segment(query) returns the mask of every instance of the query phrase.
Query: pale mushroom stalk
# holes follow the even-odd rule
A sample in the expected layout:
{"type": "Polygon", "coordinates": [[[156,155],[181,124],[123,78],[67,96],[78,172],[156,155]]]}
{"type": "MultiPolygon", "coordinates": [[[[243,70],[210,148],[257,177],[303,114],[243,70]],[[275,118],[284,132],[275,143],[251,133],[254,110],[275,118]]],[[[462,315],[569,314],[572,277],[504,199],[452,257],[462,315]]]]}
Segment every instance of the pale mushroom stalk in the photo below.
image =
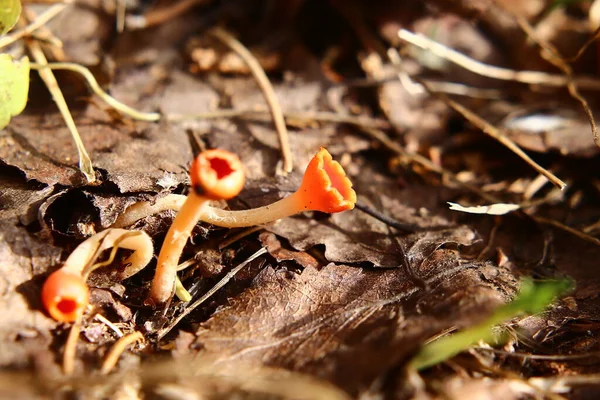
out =
{"type": "MultiPolygon", "coordinates": [[[[231,228],[245,227],[264,224],[299,213],[313,210],[331,213],[353,209],[356,199],[356,195],[343,169],[331,156],[325,149],[321,149],[309,163],[300,188],[289,196],[269,205],[253,209],[234,211],[221,209],[204,204],[197,214],[198,220],[222,227],[231,228]]],[[[128,208],[117,220],[113,225],[119,227],[131,225],[141,218],[166,210],[180,210],[185,202],[186,196],[171,194],[157,200],[154,204],[147,202],[136,203],[128,208]]]]}
{"type": "Polygon", "coordinates": [[[104,263],[92,264],[95,258],[102,252],[110,248],[124,248],[134,251],[125,261],[126,267],[122,270],[106,270],[105,272],[111,280],[120,281],[137,273],[149,263],[153,256],[153,247],[151,239],[145,232],[112,228],[96,234],[82,242],[70,255],[62,267],[48,276],[42,288],[42,303],[48,312],[55,320],[63,322],[72,322],[84,312],[89,300],[89,289],[85,282],[89,274],[104,263]]]}
{"type": "MultiPolygon", "coordinates": [[[[150,298],[160,303],[165,302],[169,297],[175,283],[176,275],[171,272],[176,269],[180,257],[193,229],[199,220],[210,200],[197,194],[192,191],[187,197],[166,235],[158,260],[154,280],[153,278],[150,294],[150,298]]],[[[184,294],[186,301],[188,297],[184,294]]]]}
{"type": "MultiPolygon", "coordinates": [[[[232,153],[223,150],[215,149],[202,152],[194,160],[190,168],[190,174],[192,189],[178,213],[166,236],[158,258],[155,275],[150,289],[149,300],[155,304],[163,304],[170,298],[175,287],[177,275],[177,266],[186,243],[210,200],[218,200],[229,199],[236,196],[242,190],[245,180],[245,174],[240,160],[232,153]]],[[[180,288],[179,292],[187,299],[189,295],[180,288]]]]}

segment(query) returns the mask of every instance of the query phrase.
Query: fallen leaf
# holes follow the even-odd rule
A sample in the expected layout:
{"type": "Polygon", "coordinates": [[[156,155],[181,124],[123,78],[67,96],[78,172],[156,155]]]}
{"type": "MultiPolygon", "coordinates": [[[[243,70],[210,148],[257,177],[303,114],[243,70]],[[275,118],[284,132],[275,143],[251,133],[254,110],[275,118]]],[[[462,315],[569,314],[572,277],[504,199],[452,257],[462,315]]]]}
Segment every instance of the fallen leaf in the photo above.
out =
{"type": "MultiPolygon", "coordinates": [[[[0,0],[0,36],[5,34],[15,25],[19,18],[21,13],[21,9],[22,9],[20,0],[0,0]]],[[[0,67],[0,72],[2,69],[0,67]]]]}
{"type": "Polygon", "coordinates": [[[433,263],[413,263],[414,270],[421,275],[429,288],[423,289],[416,285],[404,268],[377,270],[330,264],[319,270],[311,267],[306,268],[299,274],[267,267],[256,277],[251,288],[220,309],[198,329],[196,344],[203,356],[215,357],[219,366],[243,362],[252,365],[271,365],[317,375],[331,381],[350,393],[366,388],[373,380],[417,350],[422,342],[434,334],[452,326],[464,326],[478,321],[504,301],[493,287],[496,283],[511,292],[502,273],[497,274],[493,282],[483,281],[480,273],[486,266],[476,263],[462,263],[452,250],[439,249],[433,263]]]}
{"type": "Polygon", "coordinates": [[[456,203],[448,202],[450,206],[449,210],[457,211],[474,214],[502,215],[504,215],[517,210],[521,208],[521,206],[517,204],[499,203],[488,205],[474,206],[466,207],[456,203]]]}
{"type": "MultiPolygon", "coordinates": [[[[10,54],[0,53],[0,130],[7,126],[13,116],[20,114],[26,106],[29,89],[29,59],[25,56],[18,61],[14,60],[10,54]]],[[[0,11],[11,6],[9,5],[0,4],[0,11]]],[[[0,0],[3,2],[10,2],[13,0],[0,0]]],[[[16,0],[15,3],[20,6],[19,0],[16,0]]],[[[2,30],[2,21],[0,21],[0,30],[2,30]]]]}

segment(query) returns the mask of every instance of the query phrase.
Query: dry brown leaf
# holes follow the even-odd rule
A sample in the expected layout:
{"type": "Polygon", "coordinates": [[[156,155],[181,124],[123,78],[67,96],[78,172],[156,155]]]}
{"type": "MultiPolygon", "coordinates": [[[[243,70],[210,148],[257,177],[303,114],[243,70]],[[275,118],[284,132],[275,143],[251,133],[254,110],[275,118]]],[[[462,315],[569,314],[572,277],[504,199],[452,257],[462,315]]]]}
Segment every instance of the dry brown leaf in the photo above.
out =
{"type": "Polygon", "coordinates": [[[256,365],[271,365],[318,375],[332,381],[351,393],[367,387],[372,380],[405,360],[424,340],[446,328],[473,323],[503,301],[493,286],[500,285],[511,292],[500,273],[490,282],[483,281],[481,272],[487,268],[484,264],[461,262],[453,251],[440,249],[428,258],[434,262],[414,265],[417,274],[427,282],[429,289],[424,290],[414,284],[404,268],[375,270],[330,264],[319,270],[308,266],[300,275],[284,270],[275,270],[268,266],[257,276],[252,287],[240,296],[230,300],[230,305],[218,310],[197,332],[196,345],[203,349],[202,354],[216,357],[219,364],[243,361],[256,365]]]}

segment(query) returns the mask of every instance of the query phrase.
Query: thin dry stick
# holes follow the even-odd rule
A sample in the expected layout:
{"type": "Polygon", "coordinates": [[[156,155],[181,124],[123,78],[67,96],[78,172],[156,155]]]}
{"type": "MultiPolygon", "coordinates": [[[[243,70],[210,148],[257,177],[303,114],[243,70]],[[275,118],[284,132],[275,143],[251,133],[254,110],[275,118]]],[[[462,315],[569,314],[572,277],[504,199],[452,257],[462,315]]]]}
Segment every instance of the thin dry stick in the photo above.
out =
{"type": "Polygon", "coordinates": [[[600,240],[594,237],[583,232],[568,226],[558,221],[542,217],[536,216],[532,216],[537,222],[554,226],[572,234],[584,240],[594,244],[600,247],[600,240]]]}
{"type": "Polygon", "coordinates": [[[114,324],[105,317],[98,313],[93,317],[103,323],[115,332],[116,335],[120,338],[124,336],[124,333],[114,324]]]}
{"type": "MultiPolygon", "coordinates": [[[[473,59],[465,55],[447,47],[421,34],[415,34],[405,29],[401,29],[397,32],[399,38],[420,48],[425,49],[438,56],[448,60],[470,71],[480,75],[495,79],[513,81],[529,84],[550,86],[565,87],[569,85],[569,79],[563,75],[553,74],[537,71],[520,71],[489,65],[473,59]]],[[[580,87],[584,87],[589,90],[600,90],[600,79],[588,77],[574,77],[573,82],[580,87]]]]}
{"type": "MultiPolygon", "coordinates": [[[[552,173],[540,165],[536,162],[516,144],[509,138],[505,135],[503,131],[497,128],[467,108],[446,96],[445,94],[432,92],[436,96],[440,98],[453,109],[459,113],[466,119],[485,133],[499,142],[512,151],[532,167],[539,173],[543,175],[556,186],[562,190],[566,188],[566,184],[552,173]]],[[[421,83],[427,88],[426,83],[421,83]]]]}
{"type": "Polygon", "coordinates": [[[126,335],[118,339],[109,352],[104,361],[101,368],[101,373],[104,375],[108,374],[115,366],[121,356],[128,346],[136,342],[141,342],[142,344],[145,340],[141,332],[137,331],[126,335]]]}
{"type": "Polygon", "coordinates": [[[115,13],[116,17],[115,19],[117,32],[121,33],[123,32],[125,28],[126,18],[126,0],[115,0],[115,13]]]}
{"type": "Polygon", "coordinates": [[[293,157],[290,148],[288,134],[283,114],[278,102],[272,86],[264,70],[258,61],[244,45],[224,29],[216,27],[209,32],[229,47],[241,57],[247,64],[262,91],[271,113],[278,136],[282,153],[283,165],[283,172],[287,174],[293,170],[293,157]]]}
{"type": "MultiPolygon", "coordinates": [[[[294,121],[309,122],[341,123],[383,129],[388,129],[392,126],[387,120],[329,112],[284,112],[285,123],[290,126],[299,124],[294,121]]],[[[240,118],[248,120],[263,121],[270,120],[270,111],[235,109],[220,109],[203,113],[182,115],[178,114],[170,114],[165,117],[170,121],[178,121],[196,119],[240,118]]]]}
{"type": "Polygon", "coordinates": [[[129,29],[142,29],[154,26],[166,22],[183,14],[192,8],[202,4],[206,2],[206,0],[183,0],[174,3],[166,7],[163,7],[149,11],[146,15],[140,16],[127,16],[125,25],[129,29]]]}
{"type": "Polygon", "coordinates": [[[224,286],[243,268],[249,263],[262,255],[267,253],[267,249],[263,247],[256,252],[229,272],[205,294],[188,307],[174,320],[166,327],[159,331],[158,336],[159,341],[168,333],[184,318],[188,315],[196,308],[213,295],[217,291],[224,286]]]}
{"type": "MultiPolygon", "coordinates": [[[[502,200],[493,195],[485,192],[476,186],[469,184],[458,179],[456,175],[449,171],[433,163],[429,160],[421,155],[407,152],[398,144],[387,137],[384,132],[373,129],[364,129],[363,132],[374,139],[378,141],[390,150],[401,156],[405,157],[410,161],[420,165],[440,175],[449,179],[454,183],[476,194],[482,198],[493,203],[501,203],[502,200]]],[[[524,211],[521,211],[526,215],[539,223],[551,225],[574,235],[582,239],[600,246],[600,240],[583,232],[565,225],[560,222],[532,215],[524,211]]]]}
{"type": "Polygon", "coordinates": [[[515,16],[518,23],[528,37],[538,44],[542,50],[541,55],[548,61],[563,71],[567,77],[568,81],[567,88],[571,96],[579,102],[584,110],[591,126],[594,142],[600,148],[600,144],[596,124],[592,112],[585,98],[580,94],[574,81],[572,68],[564,61],[556,48],[548,42],[538,37],[529,23],[522,16],[515,16]]]}
{"type": "Polygon", "coordinates": [[[70,331],[65,345],[63,356],[63,370],[64,374],[68,376],[72,375],[75,367],[76,352],[79,335],[81,331],[82,321],[83,315],[80,313],[77,317],[72,326],[70,331]]]}
{"type": "Polygon", "coordinates": [[[577,52],[574,56],[569,58],[565,59],[564,60],[569,63],[572,63],[578,60],[588,48],[590,46],[596,42],[599,37],[600,39],[600,25],[594,32],[591,37],[587,39],[587,40],[584,44],[577,52]]]}
{"type": "MultiPolygon", "coordinates": [[[[79,168],[86,178],[88,183],[93,183],[95,180],[95,174],[93,168],[92,162],[85,148],[61,90],[55,77],[52,71],[44,68],[38,71],[40,76],[46,85],[59,109],[60,112],[75,142],[79,157],[79,168]]],[[[48,64],[47,60],[39,43],[33,40],[27,39],[26,43],[35,61],[39,64],[44,66],[48,64]]]]}
{"type": "MultiPolygon", "coordinates": [[[[459,103],[453,100],[444,94],[433,91],[431,87],[425,82],[419,78],[413,77],[412,79],[423,86],[427,92],[439,98],[445,103],[482,131],[499,142],[512,151],[554,184],[562,190],[566,187],[565,183],[549,171],[538,164],[517,145],[500,130],[476,114],[459,103]]],[[[401,71],[400,56],[388,57],[392,63],[401,71]]],[[[391,49],[387,52],[393,54],[397,50],[391,49]]]]}
{"type": "Polygon", "coordinates": [[[26,36],[29,36],[35,31],[44,25],[56,16],[61,12],[69,5],[74,1],[72,0],[66,0],[61,4],[57,4],[51,7],[41,14],[31,23],[24,28],[11,34],[4,37],[0,38],[0,48],[4,47],[26,36]]]}
{"type": "MultiPolygon", "coordinates": [[[[38,28],[29,38],[34,39],[42,45],[45,45],[44,50],[50,53],[52,59],[63,62],[66,57],[63,47],[62,41],[45,25],[38,28]]],[[[28,7],[23,7],[22,21],[29,23],[33,21],[37,18],[37,14],[28,7]]]]}

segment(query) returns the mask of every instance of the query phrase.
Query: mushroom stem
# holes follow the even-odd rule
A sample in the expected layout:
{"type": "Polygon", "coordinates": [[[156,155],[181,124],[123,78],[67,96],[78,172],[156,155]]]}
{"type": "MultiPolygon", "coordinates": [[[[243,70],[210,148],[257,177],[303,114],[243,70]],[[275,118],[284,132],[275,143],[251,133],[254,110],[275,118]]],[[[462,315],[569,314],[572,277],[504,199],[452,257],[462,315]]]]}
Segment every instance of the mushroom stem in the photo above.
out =
{"type": "Polygon", "coordinates": [[[245,227],[265,224],[283,218],[305,211],[311,210],[301,201],[299,192],[295,192],[289,196],[279,200],[274,203],[257,208],[252,209],[232,211],[233,210],[225,210],[213,207],[205,207],[199,219],[220,227],[233,228],[245,227]]]}
{"type": "MultiPolygon", "coordinates": [[[[190,168],[190,178],[192,186],[192,190],[181,207],[166,236],[159,255],[155,274],[148,299],[155,304],[165,303],[172,295],[177,278],[177,265],[186,243],[191,234],[194,227],[199,220],[210,200],[225,200],[236,196],[242,190],[245,180],[245,174],[240,159],[234,154],[224,150],[215,149],[202,152],[193,161],[190,168]]],[[[189,294],[180,288],[179,293],[184,295],[182,299],[189,300],[189,294]]]]}
{"type": "Polygon", "coordinates": [[[83,242],[71,253],[62,267],[48,276],[42,288],[41,296],[43,305],[47,311],[55,320],[63,322],[73,322],[84,312],[89,300],[89,289],[85,282],[89,274],[96,268],[107,264],[103,263],[93,264],[97,256],[103,251],[110,248],[126,248],[134,251],[125,261],[127,266],[122,270],[113,269],[105,271],[111,280],[119,281],[135,274],[148,264],[153,255],[153,246],[150,237],[144,232],[112,228],[94,235],[83,242]]]}
{"type": "MultiPolygon", "coordinates": [[[[323,212],[332,213],[353,209],[356,199],[356,195],[349,180],[340,164],[333,160],[330,154],[323,147],[309,163],[300,188],[291,195],[276,202],[259,208],[236,211],[224,210],[206,205],[199,211],[198,220],[218,226],[229,228],[245,227],[263,224],[302,212],[314,210],[323,212]]],[[[159,199],[153,204],[145,202],[135,204],[128,208],[117,220],[113,226],[125,226],[133,224],[137,220],[152,214],[169,209],[180,210],[186,197],[172,194],[159,199]]]]}
{"type": "Polygon", "coordinates": [[[146,266],[151,260],[153,256],[153,246],[150,238],[144,231],[131,231],[123,229],[112,228],[94,235],[82,242],[69,256],[61,269],[65,272],[73,274],[80,275],[85,279],[94,270],[86,268],[92,259],[103,251],[110,248],[117,247],[135,251],[122,263],[128,266],[122,271],[116,271],[110,274],[115,281],[120,281],[134,275],[146,266]]]}
{"type": "Polygon", "coordinates": [[[186,199],[166,235],[163,246],[158,258],[155,276],[152,282],[149,296],[155,303],[163,303],[167,301],[173,291],[176,278],[177,267],[180,257],[193,229],[203,213],[208,203],[208,199],[193,192],[192,190],[186,199]]]}

